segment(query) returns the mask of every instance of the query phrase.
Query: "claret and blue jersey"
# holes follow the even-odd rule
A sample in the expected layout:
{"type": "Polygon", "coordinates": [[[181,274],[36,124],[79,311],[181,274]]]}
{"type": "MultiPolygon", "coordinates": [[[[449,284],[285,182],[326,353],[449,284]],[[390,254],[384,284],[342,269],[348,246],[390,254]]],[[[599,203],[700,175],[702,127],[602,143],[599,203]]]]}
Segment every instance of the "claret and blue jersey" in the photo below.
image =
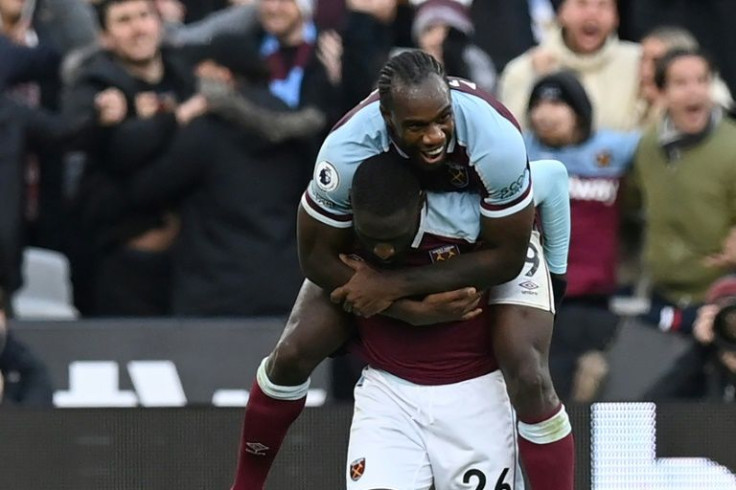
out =
{"type": "MultiPolygon", "coordinates": [[[[491,97],[475,90],[473,84],[459,79],[450,79],[451,94],[455,123],[455,133],[448,147],[448,161],[445,169],[437,171],[422,183],[425,188],[442,192],[455,191],[478,193],[481,198],[479,202],[480,212],[487,217],[504,217],[524,209],[533,199],[526,149],[517,123],[506,109],[491,97]]],[[[353,174],[362,161],[381,152],[393,151],[402,153],[392,141],[379,109],[378,94],[374,93],[339,122],[325,141],[318,156],[312,180],[302,199],[302,206],[315,219],[329,226],[344,228],[352,226],[352,213],[349,196],[353,174]]]]}

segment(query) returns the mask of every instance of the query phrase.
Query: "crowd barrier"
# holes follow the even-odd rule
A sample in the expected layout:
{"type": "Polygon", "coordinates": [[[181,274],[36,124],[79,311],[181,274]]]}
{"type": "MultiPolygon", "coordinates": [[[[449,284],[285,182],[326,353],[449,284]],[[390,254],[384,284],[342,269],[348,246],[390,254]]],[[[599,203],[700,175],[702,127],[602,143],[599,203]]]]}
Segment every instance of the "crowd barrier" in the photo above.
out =
{"type": "MultiPolygon", "coordinates": [[[[19,410],[7,408],[0,410],[0,488],[11,490],[227,490],[235,467],[242,408],[188,407],[184,408],[136,408],[19,410]]],[[[736,452],[733,447],[736,430],[736,405],[700,404],[603,403],[590,406],[569,406],[568,410],[575,433],[577,458],[576,488],[580,490],[683,489],[736,490],[736,452]]],[[[287,438],[267,486],[268,490],[338,490],[344,488],[345,458],[351,410],[350,405],[330,405],[306,409],[287,438]]],[[[486,490],[492,490],[493,480],[489,478],[486,490]]]]}
{"type": "MultiPolygon", "coordinates": [[[[275,344],[284,326],[285,318],[266,317],[242,319],[145,319],[61,321],[14,321],[11,327],[49,367],[56,390],[54,400],[56,407],[162,407],[198,405],[243,406],[258,365],[275,344]]],[[[601,401],[637,401],[673,365],[689,344],[685,338],[674,334],[666,334],[626,318],[609,354],[610,374],[601,395],[601,401]]],[[[313,373],[308,405],[317,407],[329,400],[329,360],[313,373]]]]}

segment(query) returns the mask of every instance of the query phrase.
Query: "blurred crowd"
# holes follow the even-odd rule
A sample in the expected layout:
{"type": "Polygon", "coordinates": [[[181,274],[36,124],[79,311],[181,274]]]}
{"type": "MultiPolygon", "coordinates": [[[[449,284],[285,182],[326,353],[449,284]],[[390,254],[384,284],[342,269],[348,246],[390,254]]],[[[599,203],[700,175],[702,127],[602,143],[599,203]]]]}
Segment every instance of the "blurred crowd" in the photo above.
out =
{"type": "MultiPolygon", "coordinates": [[[[550,362],[557,389],[565,400],[593,401],[607,372],[605,352],[616,335],[621,318],[610,300],[621,295],[646,298],[650,306],[635,313],[650,326],[692,339],[687,375],[680,370],[651,396],[734,398],[736,319],[717,313],[736,297],[736,288],[711,291],[736,268],[736,130],[731,93],[736,89],[735,29],[736,5],[715,0],[125,0],[0,0],[0,310],[12,317],[12,298],[21,286],[22,251],[30,245],[61,252],[70,262],[75,308],[82,317],[285,315],[302,281],[296,253],[296,207],[309,180],[320,143],[334,123],[373,90],[379,67],[393,54],[412,47],[425,50],[443,63],[449,75],[464,77],[494,95],[510,109],[524,129],[530,159],[556,158],[568,166],[573,224],[566,299],[558,315],[550,362]]],[[[0,342],[0,366],[7,384],[24,377],[6,375],[37,367],[23,345],[4,333],[0,342]]]]}

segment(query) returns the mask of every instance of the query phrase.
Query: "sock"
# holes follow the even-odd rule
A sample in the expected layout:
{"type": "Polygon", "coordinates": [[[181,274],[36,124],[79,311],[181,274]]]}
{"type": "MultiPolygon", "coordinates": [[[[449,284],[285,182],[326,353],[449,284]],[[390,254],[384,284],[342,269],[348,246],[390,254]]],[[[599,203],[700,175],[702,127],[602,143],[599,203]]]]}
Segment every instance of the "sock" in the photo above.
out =
{"type": "Polygon", "coordinates": [[[574,442],[570,424],[564,406],[560,405],[553,415],[541,421],[519,421],[518,426],[518,438],[520,454],[523,466],[532,490],[574,490],[574,442]]]}
{"type": "Polygon", "coordinates": [[[289,428],[303,410],[309,385],[309,380],[298,386],[279,386],[271,383],[266,373],[266,358],[259,367],[246,407],[241,436],[239,454],[235,480],[231,490],[262,490],[271,467],[289,428]]]}

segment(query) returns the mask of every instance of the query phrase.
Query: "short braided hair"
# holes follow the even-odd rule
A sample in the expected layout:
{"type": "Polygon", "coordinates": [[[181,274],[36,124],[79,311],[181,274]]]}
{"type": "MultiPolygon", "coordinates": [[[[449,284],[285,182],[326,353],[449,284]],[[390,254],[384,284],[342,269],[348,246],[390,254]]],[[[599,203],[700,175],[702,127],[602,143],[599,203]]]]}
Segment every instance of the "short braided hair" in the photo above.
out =
{"type": "Polygon", "coordinates": [[[380,71],[377,84],[381,107],[388,109],[392,107],[392,92],[397,81],[412,86],[422,83],[432,74],[439,76],[443,80],[447,81],[446,73],[442,65],[432,56],[420,50],[407,50],[393,57],[386,63],[380,71]]]}

